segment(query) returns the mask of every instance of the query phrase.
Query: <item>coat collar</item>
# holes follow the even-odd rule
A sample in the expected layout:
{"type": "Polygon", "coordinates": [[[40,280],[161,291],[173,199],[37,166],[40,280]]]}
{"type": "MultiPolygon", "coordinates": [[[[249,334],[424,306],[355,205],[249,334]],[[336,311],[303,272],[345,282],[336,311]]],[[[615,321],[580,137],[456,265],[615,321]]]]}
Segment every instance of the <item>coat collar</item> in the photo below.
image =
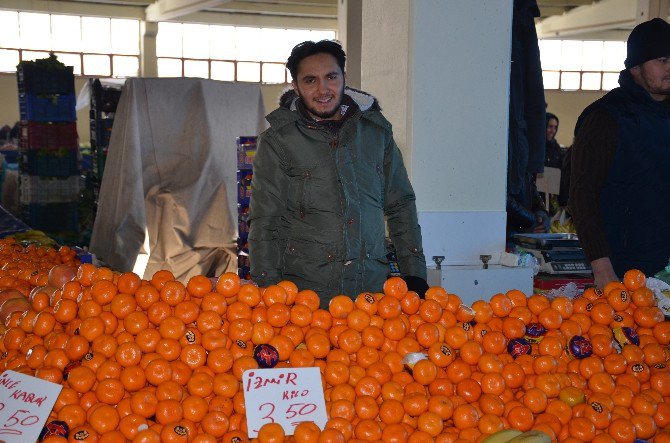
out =
{"type": "MultiPolygon", "coordinates": [[[[344,93],[354,101],[361,111],[376,110],[381,110],[377,100],[374,96],[363,91],[348,87],[345,87],[344,93]]],[[[280,107],[293,111],[297,111],[296,102],[300,99],[293,88],[289,86],[282,93],[279,100],[280,107]]]]}

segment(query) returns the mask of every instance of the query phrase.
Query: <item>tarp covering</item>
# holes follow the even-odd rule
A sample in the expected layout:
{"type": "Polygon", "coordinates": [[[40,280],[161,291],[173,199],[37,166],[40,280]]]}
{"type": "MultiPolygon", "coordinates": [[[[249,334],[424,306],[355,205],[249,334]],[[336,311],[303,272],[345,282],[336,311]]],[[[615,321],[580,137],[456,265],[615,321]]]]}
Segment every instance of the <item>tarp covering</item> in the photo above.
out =
{"type": "Polygon", "coordinates": [[[260,85],[196,79],[149,79],[133,78],[125,83],[115,117],[90,246],[91,252],[113,269],[124,272],[133,270],[138,254],[149,254],[143,277],[149,278],[160,269],[170,270],[183,283],[196,274],[212,276],[236,269],[237,203],[237,170],[236,137],[246,135],[257,135],[265,126],[260,85]]]}

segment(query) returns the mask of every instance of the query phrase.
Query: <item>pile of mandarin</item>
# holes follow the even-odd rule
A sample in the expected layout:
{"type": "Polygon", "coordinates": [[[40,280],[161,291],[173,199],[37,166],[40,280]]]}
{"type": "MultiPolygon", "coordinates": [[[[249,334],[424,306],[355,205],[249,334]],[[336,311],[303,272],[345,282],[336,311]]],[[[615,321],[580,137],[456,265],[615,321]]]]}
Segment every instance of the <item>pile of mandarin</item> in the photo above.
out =
{"type": "Polygon", "coordinates": [[[257,441],[336,442],[350,441],[417,442],[476,442],[503,429],[541,430],[557,441],[629,442],[653,438],[656,443],[670,442],[670,373],[667,366],[670,328],[639,270],[628,271],[622,283],[611,283],[602,291],[587,289],[580,298],[529,296],[514,290],[465,306],[457,296],[433,286],[422,300],[397,277],[387,280],[382,293],[364,293],[353,299],[337,295],[326,310],[320,309],[317,294],[286,281],[262,289],[240,281],[236,274],[226,273],[215,280],[195,275],[184,286],[169,271],[159,271],[149,280],[89,264],[76,265],[65,251],[45,278],[38,258],[46,253],[27,252],[18,245],[0,242],[0,284],[15,279],[15,287],[30,287],[28,311],[8,314],[1,342],[0,370],[11,369],[63,385],[48,422],[63,421],[69,429],[68,437],[47,436],[44,441],[117,442],[231,442],[248,440],[241,377],[245,370],[259,367],[252,354],[256,345],[269,344],[279,352],[279,367],[320,367],[329,419],[323,432],[313,423],[300,423],[290,437],[277,425],[262,426],[257,441]],[[543,336],[528,341],[528,353],[507,351],[511,340],[528,338],[528,325],[544,328],[543,336]],[[591,354],[585,357],[567,351],[570,340],[578,335],[591,342],[591,354]],[[614,331],[624,327],[635,333],[636,343],[616,339],[614,331]],[[419,353],[426,357],[408,366],[405,356],[419,353]],[[38,273],[17,271],[16,260],[38,273]]]}

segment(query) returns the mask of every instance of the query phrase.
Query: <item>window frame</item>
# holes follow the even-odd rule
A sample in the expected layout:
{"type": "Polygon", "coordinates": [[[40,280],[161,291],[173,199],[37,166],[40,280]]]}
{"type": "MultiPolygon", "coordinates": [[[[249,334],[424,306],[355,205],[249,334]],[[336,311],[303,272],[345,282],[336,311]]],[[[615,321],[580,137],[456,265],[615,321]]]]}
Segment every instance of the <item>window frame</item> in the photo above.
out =
{"type": "MultiPolygon", "coordinates": [[[[616,71],[607,69],[596,70],[592,69],[584,69],[582,65],[581,69],[562,69],[563,67],[557,69],[553,68],[547,69],[542,69],[543,77],[545,73],[558,74],[558,86],[549,88],[544,84],[544,90],[556,91],[573,92],[577,91],[584,92],[598,92],[596,91],[606,92],[610,90],[605,88],[605,83],[604,76],[610,74],[614,74],[618,75],[620,71],[616,71]],[[599,89],[583,89],[584,82],[583,78],[585,74],[598,74],[600,78],[600,85],[599,89]],[[563,73],[575,73],[579,74],[579,86],[577,89],[569,88],[564,88],[563,81],[563,73]]],[[[569,42],[578,41],[582,43],[587,42],[603,42],[603,54],[601,66],[605,65],[604,49],[605,43],[612,41],[610,40],[580,40],[558,39],[546,39],[543,41],[556,41],[560,42],[559,48],[561,49],[561,53],[552,55],[562,57],[562,42],[569,42]]],[[[539,43],[540,53],[542,50],[542,43],[539,43]]],[[[542,53],[540,57],[542,60],[542,53]]]]}
{"type": "MultiPolygon", "coordinates": [[[[10,51],[18,51],[19,63],[25,61],[24,52],[41,52],[74,55],[78,57],[81,69],[81,72],[74,76],[108,78],[115,78],[114,71],[114,62],[113,58],[116,56],[137,58],[138,64],[138,70],[136,76],[140,75],[141,54],[140,35],[138,32],[138,54],[133,54],[112,52],[110,44],[110,52],[86,51],[75,51],[46,49],[51,47],[51,35],[49,40],[45,42],[45,48],[28,48],[18,47],[0,46],[0,49],[10,51]],[[103,56],[107,57],[109,65],[109,75],[102,75],[86,73],[86,65],[84,61],[86,55],[103,56]]],[[[51,17],[56,16],[67,16],[71,14],[59,14],[47,12],[42,12],[49,16],[50,27],[51,25],[51,17]]],[[[117,17],[99,17],[110,19],[110,40],[113,27],[111,23],[117,17]]],[[[12,70],[1,71],[2,74],[12,74],[16,72],[16,68],[12,70]]],[[[81,19],[90,16],[82,15],[74,15],[80,18],[79,27],[83,26],[81,19]]],[[[20,23],[20,13],[25,11],[19,10],[17,16],[17,23],[20,23]]],[[[133,20],[139,23],[140,20],[123,18],[122,20],[133,20]]],[[[119,76],[116,78],[129,78],[126,76],[119,76]]],[[[83,32],[80,28],[80,33],[83,32]]]]}

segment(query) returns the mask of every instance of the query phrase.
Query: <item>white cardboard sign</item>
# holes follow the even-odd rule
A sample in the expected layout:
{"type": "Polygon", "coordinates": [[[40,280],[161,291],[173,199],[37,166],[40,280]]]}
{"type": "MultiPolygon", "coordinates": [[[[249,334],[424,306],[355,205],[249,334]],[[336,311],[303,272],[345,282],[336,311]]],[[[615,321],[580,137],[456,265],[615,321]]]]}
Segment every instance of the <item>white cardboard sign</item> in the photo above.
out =
{"type": "Polygon", "coordinates": [[[327,421],[327,416],[320,370],[316,367],[308,368],[277,368],[248,370],[244,372],[242,380],[245,400],[248,434],[251,439],[257,437],[259,428],[266,423],[276,422],[281,425],[287,435],[293,435],[295,427],[301,422],[312,421],[323,430],[327,421]]]}
{"type": "Polygon", "coordinates": [[[8,370],[0,374],[0,440],[9,443],[24,443],[30,441],[36,441],[50,413],[63,386],[34,377],[8,370]]]}

